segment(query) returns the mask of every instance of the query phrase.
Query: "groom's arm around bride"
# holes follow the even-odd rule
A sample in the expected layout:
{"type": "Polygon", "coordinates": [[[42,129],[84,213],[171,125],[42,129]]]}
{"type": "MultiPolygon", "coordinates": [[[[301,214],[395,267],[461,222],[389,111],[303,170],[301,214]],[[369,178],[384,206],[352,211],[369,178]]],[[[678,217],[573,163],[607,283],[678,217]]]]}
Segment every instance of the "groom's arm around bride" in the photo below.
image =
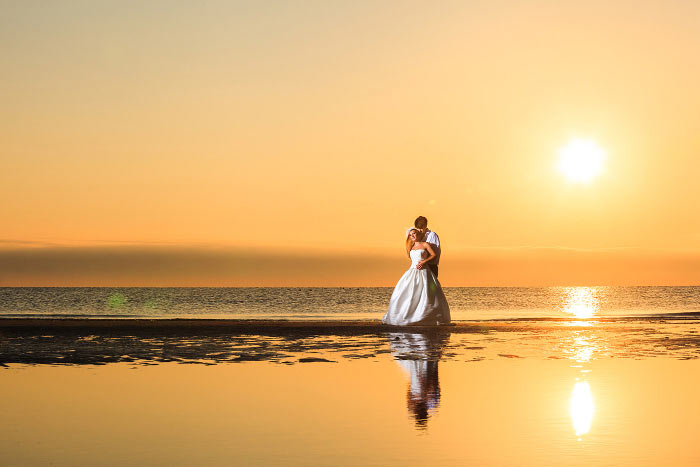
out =
{"type": "Polygon", "coordinates": [[[427,218],[420,216],[414,220],[414,227],[423,233],[424,237],[423,241],[429,243],[435,252],[436,258],[429,262],[428,266],[436,277],[438,277],[439,262],[441,253],[440,243],[438,235],[434,232],[428,229],[428,222],[427,218]]]}

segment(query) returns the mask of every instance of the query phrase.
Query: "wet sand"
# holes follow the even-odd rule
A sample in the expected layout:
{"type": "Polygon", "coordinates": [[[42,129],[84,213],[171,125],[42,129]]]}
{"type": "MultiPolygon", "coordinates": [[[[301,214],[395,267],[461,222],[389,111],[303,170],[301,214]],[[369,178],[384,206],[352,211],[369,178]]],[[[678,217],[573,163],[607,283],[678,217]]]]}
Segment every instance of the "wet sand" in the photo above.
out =
{"type": "Polygon", "coordinates": [[[6,422],[0,430],[0,465],[93,465],[97,459],[101,465],[270,465],[299,466],[406,465],[413,462],[433,465],[538,466],[542,465],[693,466],[700,461],[693,442],[700,418],[700,410],[695,402],[700,349],[697,320],[664,318],[612,320],[525,320],[465,322],[443,327],[390,327],[375,321],[294,321],[137,319],[0,319],[0,391],[6,422]]]}
{"type": "Polygon", "coordinates": [[[287,366],[258,362],[233,365],[182,365],[171,363],[137,367],[123,362],[96,367],[37,365],[0,370],[4,422],[0,428],[0,464],[11,466],[171,465],[176,466],[339,466],[380,465],[390,467],[417,464],[440,466],[614,466],[618,467],[697,466],[700,460],[695,443],[700,423],[700,407],[697,403],[698,361],[610,359],[585,363],[569,360],[507,359],[467,363],[451,360],[439,362],[439,405],[429,416],[426,423],[417,427],[409,400],[411,379],[389,353],[373,360],[342,360],[337,363],[307,363],[287,366]]]}
{"type": "Polygon", "coordinates": [[[530,320],[457,323],[453,326],[400,327],[383,325],[378,321],[310,321],[159,319],[0,319],[0,366],[15,364],[54,364],[73,365],[124,362],[140,365],[168,362],[208,364],[260,361],[285,364],[331,362],[349,359],[373,359],[388,351],[387,342],[399,335],[422,335],[432,339],[445,337],[450,340],[442,359],[471,362],[507,358],[566,359],[585,357],[589,359],[668,357],[676,359],[695,359],[700,357],[700,338],[695,321],[666,319],[620,320],[530,320]]]}

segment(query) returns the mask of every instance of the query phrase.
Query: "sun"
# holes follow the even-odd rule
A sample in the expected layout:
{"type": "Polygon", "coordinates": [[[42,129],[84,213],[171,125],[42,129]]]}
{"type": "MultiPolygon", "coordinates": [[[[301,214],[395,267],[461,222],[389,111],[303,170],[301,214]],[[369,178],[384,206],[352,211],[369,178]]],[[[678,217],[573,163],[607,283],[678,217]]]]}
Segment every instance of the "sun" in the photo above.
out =
{"type": "Polygon", "coordinates": [[[558,169],[569,181],[583,183],[589,183],[602,173],[604,161],[606,155],[604,150],[597,145],[594,141],[585,139],[573,139],[565,146],[560,149],[558,153],[559,156],[558,169]]]}

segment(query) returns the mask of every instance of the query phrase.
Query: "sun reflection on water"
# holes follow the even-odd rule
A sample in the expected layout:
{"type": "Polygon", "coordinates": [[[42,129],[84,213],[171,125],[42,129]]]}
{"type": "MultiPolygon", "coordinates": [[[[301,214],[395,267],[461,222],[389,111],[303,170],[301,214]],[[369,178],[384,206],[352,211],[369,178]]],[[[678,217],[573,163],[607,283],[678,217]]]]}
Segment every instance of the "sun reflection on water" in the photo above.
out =
{"type": "Polygon", "coordinates": [[[575,432],[577,437],[587,434],[590,431],[594,414],[595,408],[594,402],[589,383],[585,381],[575,383],[571,396],[570,403],[570,412],[575,432]]]}
{"type": "Polygon", "coordinates": [[[574,360],[581,363],[585,363],[590,361],[596,348],[590,341],[589,338],[582,336],[578,336],[574,338],[573,356],[572,354],[573,361],[574,360]]]}
{"type": "Polygon", "coordinates": [[[564,291],[562,311],[569,314],[573,315],[577,318],[582,319],[586,319],[594,317],[599,311],[600,307],[597,288],[592,287],[566,287],[564,291]]]}

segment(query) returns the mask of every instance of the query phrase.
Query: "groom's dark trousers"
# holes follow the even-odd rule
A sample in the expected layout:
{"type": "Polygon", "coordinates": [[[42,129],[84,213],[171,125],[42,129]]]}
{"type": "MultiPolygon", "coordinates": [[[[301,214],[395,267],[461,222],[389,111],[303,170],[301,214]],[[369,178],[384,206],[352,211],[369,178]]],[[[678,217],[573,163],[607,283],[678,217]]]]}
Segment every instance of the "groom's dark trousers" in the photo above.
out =
{"type": "Polygon", "coordinates": [[[430,269],[433,273],[436,278],[438,277],[438,265],[429,263],[428,265],[430,269]]]}

